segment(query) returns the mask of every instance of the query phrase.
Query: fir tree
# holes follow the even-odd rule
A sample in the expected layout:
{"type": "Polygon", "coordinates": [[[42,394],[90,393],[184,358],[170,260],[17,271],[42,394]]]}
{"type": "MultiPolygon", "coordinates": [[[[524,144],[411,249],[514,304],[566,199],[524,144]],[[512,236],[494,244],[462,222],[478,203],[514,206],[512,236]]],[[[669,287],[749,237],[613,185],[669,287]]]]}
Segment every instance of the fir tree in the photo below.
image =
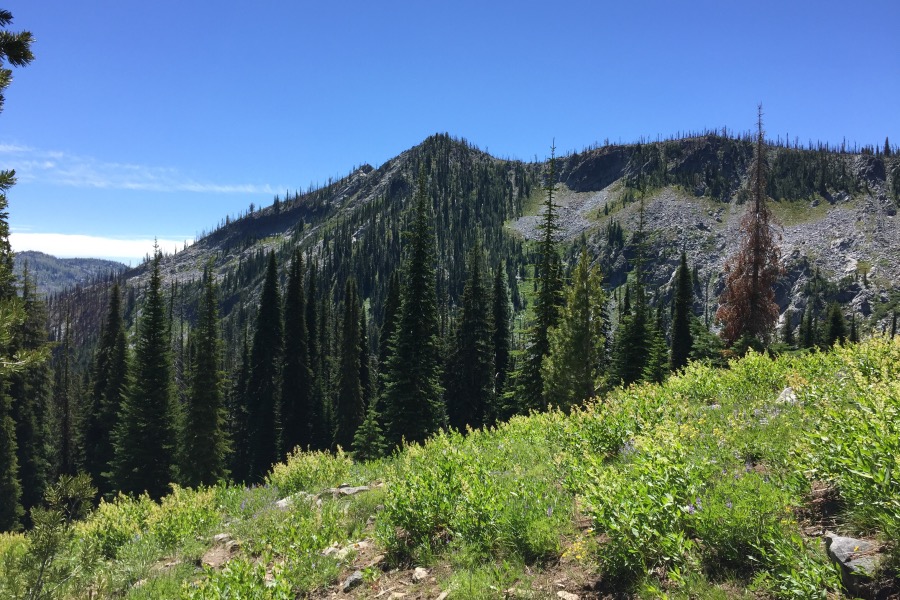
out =
{"type": "Polygon", "coordinates": [[[835,302],[829,307],[828,316],[828,322],[825,339],[825,344],[828,349],[836,343],[842,343],[846,341],[847,337],[847,329],[845,320],[839,305],[835,302]]]}
{"type": "Polygon", "coordinates": [[[611,379],[613,383],[619,383],[626,386],[642,379],[651,349],[650,335],[652,326],[649,321],[647,301],[643,280],[644,241],[643,234],[644,212],[644,202],[642,197],[639,212],[639,227],[631,243],[636,247],[637,255],[633,281],[626,286],[623,312],[614,339],[612,351],[611,379]]]}
{"type": "Polygon", "coordinates": [[[422,442],[446,423],[446,413],[442,397],[439,319],[437,302],[434,249],[435,243],[431,225],[432,218],[431,201],[427,194],[424,170],[420,171],[418,188],[414,201],[412,219],[406,236],[407,248],[400,304],[389,358],[384,371],[384,417],[386,425],[386,441],[391,446],[398,446],[403,438],[411,442],[422,442]]]}
{"type": "Polygon", "coordinates": [[[796,341],[794,336],[793,325],[793,312],[789,309],[785,311],[783,318],[784,319],[782,333],[782,340],[784,344],[790,347],[795,346],[796,341]]]}
{"type": "Polygon", "coordinates": [[[331,430],[328,420],[328,410],[324,383],[325,359],[320,348],[322,337],[320,330],[324,325],[320,325],[318,285],[318,264],[310,259],[308,263],[309,269],[306,299],[306,323],[309,348],[309,362],[312,375],[310,427],[311,433],[310,442],[311,448],[320,450],[328,448],[332,441],[331,430]]]}
{"type": "Polygon", "coordinates": [[[592,267],[585,246],[583,248],[567,291],[558,326],[550,330],[549,339],[550,348],[543,365],[544,394],[550,404],[568,410],[594,395],[599,387],[604,375],[603,370],[605,341],[603,319],[606,296],[602,286],[602,277],[598,267],[592,267]]]}
{"type": "Polygon", "coordinates": [[[848,339],[850,343],[859,343],[859,336],[857,328],[856,316],[854,312],[851,317],[851,322],[850,331],[848,339]]]}
{"type": "Polygon", "coordinates": [[[338,376],[338,388],[334,406],[334,418],[335,422],[334,445],[347,449],[351,447],[356,431],[366,417],[361,377],[360,350],[361,345],[360,332],[360,318],[361,308],[355,282],[352,277],[347,279],[345,288],[338,376]]]}
{"type": "Polygon", "coordinates": [[[74,475],[77,469],[76,452],[77,442],[76,438],[77,406],[75,399],[75,392],[76,384],[72,366],[71,321],[71,308],[66,305],[64,332],[54,382],[55,426],[57,438],[56,471],[61,475],[74,475]]]}
{"type": "Polygon", "coordinates": [[[197,326],[194,336],[194,349],[192,356],[190,387],[183,425],[181,475],[182,482],[187,486],[211,485],[226,478],[228,473],[226,463],[229,447],[226,428],[226,415],[223,397],[223,375],[220,368],[221,352],[217,290],[211,265],[207,263],[203,275],[203,290],[197,326]]]}
{"type": "Polygon", "coordinates": [[[447,410],[450,424],[460,430],[464,430],[467,426],[477,428],[487,423],[493,413],[494,395],[494,351],[493,328],[491,321],[491,306],[484,269],[484,254],[480,243],[477,239],[469,253],[467,264],[468,276],[461,299],[461,309],[456,331],[450,364],[451,374],[447,392],[447,410]]]}
{"type": "Polygon", "coordinates": [[[687,365],[693,344],[693,339],[690,328],[690,322],[692,315],[693,297],[693,284],[686,260],[686,254],[682,252],[680,265],[676,275],[674,298],[674,307],[671,336],[672,340],[671,345],[670,368],[674,372],[687,365]]]}
{"type": "Polygon", "coordinates": [[[373,400],[375,392],[373,378],[372,354],[370,348],[365,301],[360,305],[359,330],[359,376],[362,393],[362,397],[364,412],[367,412],[373,400]]]}
{"type": "MultiPolygon", "coordinates": [[[[22,504],[26,514],[41,502],[50,477],[50,437],[48,416],[49,400],[51,393],[51,376],[48,362],[40,362],[29,366],[11,375],[9,379],[9,394],[12,399],[12,417],[16,424],[17,460],[19,467],[19,476],[22,486],[22,504]]],[[[45,347],[48,341],[46,329],[47,315],[45,304],[37,295],[26,264],[23,270],[21,299],[25,317],[16,334],[15,345],[18,352],[33,352],[45,347]]]]}
{"type": "Polygon", "coordinates": [[[658,383],[662,383],[668,374],[671,360],[669,354],[669,349],[666,342],[661,310],[658,308],[656,318],[650,325],[647,336],[649,351],[642,375],[642,380],[658,383]]]}
{"type": "Polygon", "coordinates": [[[354,436],[353,445],[353,456],[356,461],[363,461],[375,459],[384,455],[386,451],[384,439],[383,431],[380,425],[380,415],[377,409],[377,402],[373,401],[366,412],[366,416],[362,423],[358,428],[354,436]]]}
{"type": "Polygon", "coordinates": [[[509,298],[509,293],[504,266],[502,262],[496,269],[493,286],[492,307],[493,340],[495,376],[494,381],[494,387],[497,397],[505,391],[510,364],[511,334],[511,312],[509,298]]]}
{"type": "Polygon", "coordinates": [[[751,195],[753,199],[741,223],[742,240],[740,250],[726,264],[726,275],[725,288],[715,317],[723,323],[722,336],[728,345],[732,345],[740,338],[755,339],[764,344],[768,343],[775,322],[778,316],[778,306],[774,300],[774,285],[781,271],[779,250],[774,240],[770,223],[771,215],[766,202],[767,163],[765,154],[764,133],[762,125],[762,108],[760,104],[758,119],[758,130],[750,176],[751,195]]]}
{"type": "Polygon", "coordinates": [[[295,250],[290,267],[284,301],[284,356],[282,382],[282,426],[283,448],[287,451],[292,451],[295,447],[308,448],[312,442],[314,385],[313,371],[310,365],[309,341],[304,290],[302,255],[299,250],[295,250]]]}
{"type": "Polygon", "coordinates": [[[113,485],[125,493],[139,494],[145,491],[154,499],[163,497],[174,478],[174,468],[176,461],[176,412],[173,404],[171,348],[160,275],[161,252],[155,248],[150,280],[138,326],[134,355],[127,386],[114,435],[113,485]]]}
{"type": "Polygon", "coordinates": [[[562,284],[561,261],[557,248],[557,238],[559,229],[556,213],[558,207],[553,200],[556,178],[555,147],[551,147],[550,167],[547,176],[544,189],[546,196],[544,204],[542,222],[540,226],[541,238],[539,249],[541,259],[536,272],[537,295],[535,303],[534,318],[528,333],[528,342],[521,371],[517,375],[517,395],[522,410],[544,409],[548,406],[543,394],[544,388],[542,373],[542,363],[549,350],[549,330],[557,324],[562,297],[562,284]]]}
{"type": "Polygon", "coordinates": [[[111,289],[106,320],[101,330],[100,342],[94,360],[92,384],[83,412],[82,443],[84,454],[84,468],[101,494],[107,494],[113,491],[109,481],[114,454],[113,437],[120,409],[127,376],[127,355],[125,329],[121,311],[121,291],[117,281],[111,289]]]}
{"type": "Polygon", "coordinates": [[[396,327],[396,320],[399,313],[400,301],[400,281],[399,272],[395,270],[391,274],[389,278],[386,300],[384,304],[379,343],[379,369],[382,373],[388,363],[391,350],[391,345],[396,327]]]}
{"type": "Polygon", "coordinates": [[[233,443],[229,464],[232,479],[237,482],[249,482],[250,448],[250,439],[248,423],[250,411],[250,400],[248,396],[251,362],[249,343],[245,332],[243,339],[240,364],[234,377],[231,392],[231,399],[229,413],[229,437],[233,443]]]}
{"type": "Polygon", "coordinates": [[[251,353],[251,366],[247,390],[248,400],[249,460],[248,477],[251,482],[261,481],[270,468],[280,457],[279,440],[280,436],[279,389],[283,342],[283,333],[281,301],[278,286],[277,266],[274,252],[270,252],[261,295],[251,353]]]}
{"type": "MultiPolygon", "coordinates": [[[[22,488],[18,477],[19,467],[17,460],[16,425],[12,416],[13,409],[7,388],[6,377],[11,373],[42,360],[46,357],[46,352],[13,352],[14,329],[25,320],[24,310],[14,290],[13,256],[9,240],[9,224],[7,218],[7,192],[15,183],[15,171],[0,170],[0,531],[19,529],[23,511],[21,503],[22,488]]],[[[32,35],[28,32],[11,33],[4,29],[0,33],[0,110],[2,110],[5,89],[12,81],[12,71],[4,66],[6,62],[13,66],[25,66],[34,59],[31,51],[32,35]]],[[[4,28],[12,22],[12,13],[0,9],[0,27],[4,28]]]]}

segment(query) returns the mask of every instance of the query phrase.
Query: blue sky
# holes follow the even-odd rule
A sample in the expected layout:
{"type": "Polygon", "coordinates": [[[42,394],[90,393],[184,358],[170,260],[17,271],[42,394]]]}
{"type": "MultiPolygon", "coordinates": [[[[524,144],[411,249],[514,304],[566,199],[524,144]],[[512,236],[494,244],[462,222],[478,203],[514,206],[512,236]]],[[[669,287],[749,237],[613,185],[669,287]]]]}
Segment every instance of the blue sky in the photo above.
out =
{"type": "Polygon", "coordinates": [[[761,101],[770,136],[882,145],[886,136],[900,143],[900,3],[891,0],[851,3],[845,1],[677,2],[351,2],[115,1],[9,0],[2,5],[14,14],[13,30],[28,29],[35,35],[35,62],[16,71],[0,121],[0,168],[16,168],[20,183],[9,193],[13,249],[39,249],[62,256],[100,256],[136,260],[148,252],[155,236],[167,251],[253,204],[268,205],[276,193],[306,188],[366,162],[376,166],[438,131],[463,137],[496,155],[527,160],[546,157],[553,138],[560,151],[577,150],[605,139],[626,141],[707,128],[751,129],[761,101]]]}

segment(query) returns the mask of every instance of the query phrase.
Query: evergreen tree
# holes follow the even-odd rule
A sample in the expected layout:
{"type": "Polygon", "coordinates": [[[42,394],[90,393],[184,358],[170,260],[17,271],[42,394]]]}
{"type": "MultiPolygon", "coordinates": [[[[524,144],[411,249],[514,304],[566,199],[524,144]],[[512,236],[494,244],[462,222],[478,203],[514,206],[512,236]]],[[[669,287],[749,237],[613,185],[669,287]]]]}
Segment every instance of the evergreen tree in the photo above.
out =
{"type": "Polygon", "coordinates": [[[185,414],[182,442],[181,480],[187,486],[211,485],[226,478],[228,474],[226,463],[229,447],[226,428],[226,413],[223,398],[223,375],[220,368],[221,352],[217,290],[211,265],[207,263],[203,275],[203,292],[196,331],[194,335],[194,349],[192,356],[190,387],[185,414]]]}
{"type": "Polygon", "coordinates": [[[77,444],[76,436],[77,406],[75,398],[76,378],[73,372],[72,364],[71,325],[71,308],[66,305],[64,331],[57,368],[55,373],[54,390],[55,426],[57,441],[56,471],[63,475],[74,475],[77,468],[76,452],[77,444]]]}
{"type": "Polygon", "coordinates": [[[658,307],[656,318],[649,326],[648,335],[648,343],[649,351],[642,375],[642,380],[658,383],[663,382],[668,374],[670,362],[669,350],[666,341],[662,316],[661,307],[658,307]]]}
{"type": "Polygon", "coordinates": [[[789,308],[785,313],[782,334],[782,340],[784,344],[790,347],[794,346],[796,342],[793,329],[793,313],[789,308]]]}
{"type": "Polygon", "coordinates": [[[461,299],[461,308],[454,339],[454,345],[450,362],[451,374],[447,392],[447,408],[450,425],[464,431],[467,425],[478,429],[489,421],[493,413],[495,377],[493,327],[491,320],[491,306],[484,266],[484,254],[480,243],[477,239],[469,253],[467,264],[468,276],[461,299]]]}
{"type": "Polygon", "coordinates": [[[778,316],[778,306],[774,300],[774,285],[781,271],[779,250],[774,240],[770,223],[771,215],[766,202],[767,163],[765,154],[764,133],[762,125],[762,108],[760,104],[758,118],[758,130],[750,176],[751,195],[753,199],[740,225],[743,236],[740,250],[726,264],[725,290],[721,296],[716,318],[723,323],[722,336],[728,345],[732,345],[740,338],[755,339],[764,344],[768,343],[775,322],[778,316]]]}
{"type": "Polygon", "coordinates": [[[160,275],[161,252],[155,247],[150,280],[138,328],[133,360],[127,385],[114,435],[113,485],[125,493],[139,494],[145,491],[154,499],[162,497],[168,490],[169,483],[173,480],[176,461],[176,412],[173,404],[171,347],[160,275]]]}
{"type": "Polygon", "coordinates": [[[310,427],[311,431],[310,444],[313,449],[321,450],[330,447],[332,439],[324,381],[325,361],[322,350],[320,348],[322,337],[320,330],[324,325],[320,326],[318,283],[318,264],[310,259],[309,264],[308,287],[306,298],[306,322],[309,345],[309,362],[312,375],[310,427]]]}
{"type": "Polygon", "coordinates": [[[676,275],[674,298],[674,310],[672,323],[670,369],[675,372],[687,365],[693,344],[693,339],[690,328],[690,323],[694,298],[693,293],[693,284],[686,260],[686,253],[682,252],[680,265],[676,275]]]}
{"type": "Polygon", "coordinates": [[[284,301],[284,359],[282,373],[282,426],[283,448],[289,452],[296,447],[307,448],[312,444],[312,429],[315,411],[313,406],[314,390],[314,377],[310,362],[310,341],[308,336],[306,306],[304,290],[302,255],[299,250],[295,250],[290,267],[284,301]]]}
{"type": "Polygon", "coordinates": [[[356,431],[353,442],[353,453],[355,461],[364,461],[379,458],[385,454],[386,449],[382,427],[380,425],[380,415],[377,409],[377,402],[373,401],[366,412],[366,417],[356,431]]]}
{"type": "Polygon", "coordinates": [[[800,345],[804,348],[815,348],[818,344],[818,323],[814,319],[814,311],[811,306],[807,306],[801,318],[800,337],[800,345]]]}
{"type": "Polygon", "coordinates": [[[373,400],[375,392],[373,380],[373,367],[372,362],[373,358],[370,349],[368,330],[368,320],[366,314],[366,309],[364,301],[360,306],[359,332],[359,376],[362,393],[362,397],[364,412],[366,414],[373,400]]]}
{"type": "Polygon", "coordinates": [[[557,324],[562,297],[562,284],[561,261],[557,248],[557,238],[559,229],[556,213],[558,207],[553,200],[556,178],[555,147],[551,147],[550,166],[544,189],[546,196],[543,212],[543,219],[540,226],[541,238],[539,249],[541,259],[536,272],[537,295],[535,303],[534,318],[528,333],[528,342],[521,371],[517,375],[517,395],[522,410],[537,409],[545,409],[547,405],[542,374],[542,363],[549,350],[549,330],[557,324]]]}
{"type": "Polygon", "coordinates": [[[247,337],[245,332],[243,340],[240,364],[233,379],[229,417],[229,437],[233,444],[229,464],[232,479],[237,482],[249,482],[250,448],[250,436],[248,423],[250,411],[250,400],[248,394],[251,364],[250,349],[247,337]]]}
{"type": "Polygon", "coordinates": [[[603,318],[606,295],[602,287],[602,276],[598,267],[591,266],[586,247],[582,247],[581,254],[572,277],[572,281],[566,292],[566,299],[561,312],[558,326],[551,329],[549,336],[549,352],[543,363],[544,394],[549,404],[568,410],[594,395],[599,388],[604,375],[602,371],[605,343],[603,318]]]}
{"type": "Polygon", "coordinates": [[[361,308],[355,281],[352,277],[347,279],[345,287],[341,339],[341,353],[339,358],[338,387],[334,408],[335,429],[334,434],[334,445],[347,449],[351,447],[356,432],[366,415],[361,378],[361,357],[360,320],[361,308]]]}
{"type": "Polygon", "coordinates": [[[650,354],[652,330],[643,280],[644,241],[643,234],[644,212],[644,203],[642,197],[639,214],[639,226],[632,243],[636,247],[637,253],[633,282],[626,286],[623,312],[614,339],[612,352],[611,379],[613,383],[619,383],[626,386],[643,378],[650,354]]]}
{"type": "MultiPolygon", "coordinates": [[[[45,361],[24,368],[9,377],[9,394],[12,399],[12,417],[16,424],[17,459],[22,490],[22,504],[26,514],[41,502],[50,477],[50,438],[48,414],[51,380],[49,364],[45,361]]],[[[25,317],[16,334],[15,345],[18,352],[33,352],[45,347],[48,341],[46,329],[47,315],[45,304],[37,295],[26,265],[23,271],[21,299],[25,317]]]]}
{"type": "Polygon", "coordinates": [[[396,328],[396,321],[400,305],[400,281],[399,272],[394,270],[389,277],[387,295],[384,305],[381,329],[379,343],[379,370],[383,373],[388,362],[391,350],[391,343],[393,339],[396,328]]]}
{"type": "Polygon", "coordinates": [[[829,307],[828,316],[828,323],[826,333],[825,344],[828,349],[836,343],[842,343],[846,341],[847,337],[847,329],[845,320],[839,305],[835,302],[829,307]]]}
{"type": "Polygon", "coordinates": [[[422,442],[446,423],[446,413],[442,398],[441,373],[441,362],[434,250],[435,243],[431,225],[432,218],[431,201],[427,194],[424,170],[420,172],[417,192],[414,201],[412,218],[407,235],[407,246],[400,305],[389,357],[384,370],[384,416],[386,427],[386,441],[391,446],[398,446],[403,438],[411,442],[422,442]]]}
{"type": "Polygon", "coordinates": [[[859,337],[855,315],[853,312],[851,319],[850,333],[848,338],[849,342],[854,343],[859,343],[859,337]]]}
{"type": "Polygon", "coordinates": [[[251,353],[251,366],[248,384],[248,416],[249,454],[248,477],[251,482],[260,482],[272,465],[281,458],[279,445],[280,431],[279,398],[280,368],[282,359],[283,335],[281,300],[278,288],[277,266],[274,252],[270,252],[261,295],[251,353]]]}
{"type": "MultiPolygon", "coordinates": [[[[19,529],[23,510],[21,503],[22,490],[19,478],[19,467],[17,459],[16,426],[12,415],[13,407],[7,388],[6,377],[11,373],[44,359],[47,352],[15,352],[13,346],[15,328],[25,320],[24,309],[15,291],[13,269],[13,255],[9,240],[9,226],[7,218],[7,192],[15,183],[15,171],[0,170],[0,360],[0,437],[0,532],[19,529]]],[[[29,32],[10,33],[4,29],[0,33],[0,110],[2,110],[4,91],[12,79],[12,71],[3,65],[7,62],[13,66],[25,66],[33,60],[31,49],[32,37],[29,32]]],[[[0,9],[0,27],[4,28],[12,22],[12,13],[0,9]]]]}
{"type": "Polygon", "coordinates": [[[111,290],[106,320],[101,329],[100,341],[94,360],[92,383],[82,415],[82,444],[84,455],[84,468],[101,494],[107,494],[113,491],[109,481],[114,454],[113,437],[120,409],[127,376],[127,355],[125,329],[121,309],[121,291],[117,281],[111,290]]]}
{"type": "Polygon", "coordinates": [[[495,393],[499,396],[506,388],[508,374],[510,367],[511,333],[511,312],[509,298],[509,291],[506,278],[506,272],[502,262],[496,269],[493,286],[492,311],[494,362],[495,375],[494,382],[495,393]]]}

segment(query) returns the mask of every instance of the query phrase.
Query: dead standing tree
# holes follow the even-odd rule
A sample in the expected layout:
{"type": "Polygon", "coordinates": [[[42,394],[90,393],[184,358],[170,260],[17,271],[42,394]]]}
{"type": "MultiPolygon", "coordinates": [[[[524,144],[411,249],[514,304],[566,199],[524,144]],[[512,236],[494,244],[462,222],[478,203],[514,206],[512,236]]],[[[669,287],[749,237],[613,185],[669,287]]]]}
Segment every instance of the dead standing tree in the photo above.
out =
{"type": "Polygon", "coordinates": [[[728,260],[725,267],[725,289],[720,298],[716,317],[722,324],[721,336],[730,347],[741,338],[758,340],[764,345],[768,343],[780,312],[775,301],[774,285],[782,272],[779,249],[771,223],[773,219],[766,202],[766,183],[767,166],[762,119],[762,105],[758,106],[758,129],[753,162],[751,166],[750,183],[752,201],[741,223],[742,242],[739,251],[728,260]]]}

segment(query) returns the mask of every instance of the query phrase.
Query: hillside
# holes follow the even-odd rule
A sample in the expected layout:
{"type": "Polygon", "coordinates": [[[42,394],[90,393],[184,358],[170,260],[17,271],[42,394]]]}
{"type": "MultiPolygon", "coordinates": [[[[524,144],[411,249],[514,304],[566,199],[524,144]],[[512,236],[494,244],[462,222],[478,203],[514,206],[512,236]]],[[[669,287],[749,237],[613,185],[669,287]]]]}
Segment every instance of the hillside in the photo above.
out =
{"type": "Polygon", "coordinates": [[[29,277],[39,293],[46,296],[58,293],[67,288],[94,283],[97,280],[108,280],[126,270],[126,265],[113,261],[89,258],[58,258],[38,251],[24,251],[15,254],[14,273],[20,281],[23,276],[23,270],[27,264],[29,277]]]}
{"type": "Polygon", "coordinates": [[[774,360],[752,353],[721,371],[697,364],[661,384],[618,389],[569,415],[554,411],[514,419],[493,429],[462,435],[450,432],[376,462],[356,463],[345,454],[295,453],[271,471],[262,487],[223,485],[195,490],[177,488],[157,505],[146,498],[106,501],[70,529],[0,536],[0,594],[18,599],[44,564],[44,586],[63,598],[410,598],[787,598],[894,597],[900,590],[897,574],[900,492],[897,480],[900,339],[875,338],[860,345],[774,360]],[[843,575],[834,561],[842,544],[850,544],[850,567],[843,575]],[[879,564],[871,578],[849,572],[879,564]]]}
{"type": "MultiPolygon", "coordinates": [[[[542,176],[548,165],[495,159],[470,144],[441,135],[433,137],[375,169],[366,165],[322,188],[284,199],[233,220],[229,219],[186,250],[164,260],[164,279],[184,287],[185,316],[191,321],[202,266],[212,259],[221,287],[228,346],[233,350],[252,313],[245,310],[258,294],[266,252],[273,249],[283,270],[295,246],[318,264],[320,277],[338,302],[346,275],[353,273],[377,323],[382,311],[387,275],[399,266],[403,214],[420,168],[430,174],[429,193],[433,197],[441,289],[451,306],[457,303],[464,279],[463,258],[478,231],[483,237],[491,267],[504,260],[510,279],[520,277],[535,258],[528,241],[535,238],[542,176]]],[[[608,288],[620,287],[633,267],[635,250],[628,242],[638,227],[640,199],[644,201],[646,235],[650,241],[647,269],[650,288],[659,290],[655,301],[667,299],[680,251],[685,250],[695,274],[696,313],[712,313],[723,286],[723,264],[736,247],[739,222],[744,210],[746,175],[752,153],[750,141],[711,134],[664,142],[600,147],[558,159],[557,196],[561,209],[561,232],[570,266],[582,243],[601,264],[608,288]],[[623,241],[609,240],[608,231],[613,224],[624,229],[623,241]]],[[[772,145],[768,151],[770,174],[768,189],[779,222],[785,274],[777,290],[781,312],[791,309],[795,323],[808,303],[819,314],[829,301],[837,301],[868,330],[883,331],[900,296],[895,283],[900,280],[900,230],[895,223],[900,191],[900,158],[772,145]]],[[[148,272],[143,265],[126,275],[126,285],[139,290],[148,272]]],[[[103,301],[85,302],[85,323],[95,323],[103,301]]],[[[514,308],[521,311],[526,301],[513,288],[514,308]]],[[[96,333],[91,325],[85,335],[89,338],[96,333]]]]}

